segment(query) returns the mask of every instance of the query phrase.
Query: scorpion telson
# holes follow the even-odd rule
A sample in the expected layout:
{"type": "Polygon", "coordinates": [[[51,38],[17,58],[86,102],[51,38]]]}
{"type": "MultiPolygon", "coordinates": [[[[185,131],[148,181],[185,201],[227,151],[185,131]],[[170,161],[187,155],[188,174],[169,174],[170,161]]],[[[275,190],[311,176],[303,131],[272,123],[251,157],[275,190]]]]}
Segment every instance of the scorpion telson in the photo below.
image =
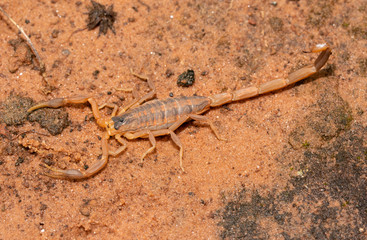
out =
{"type": "Polygon", "coordinates": [[[58,98],[41,103],[29,109],[28,113],[37,109],[47,107],[56,108],[69,104],[90,103],[94,117],[98,125],[106,129],[102,139],[102,158],[91,165],[92,166],[83,172],[77,169],[69,169],[63,170],[44,165],[51,171],[45,174],[54,178],[77,179],[81,179],[90,177],[97,173],[106,166],[109,155],[116,156],[125,150],[127,145],[123,137],[127,139],[148,138],[152,146],[143,154],[142,159],[156,148],[156,142],[155,137],[165,135],[170,135],[172,140],[179,148],[180,167],[184,171],[182,162],[183,154],[183,147],[178,137],[174,132],[179,127],[185,122],[191,120],[207,122],[218,139],[221,139],[213,124],[206,116],[200,115],[212,107],[216,107],[224,104],[249,98],[280,89],[306,78],[318,72],[325,64],[331,54],[331,50],[327,44],[318,44],[309,52],[321,52],[313,65],[304,67],[290,74],[285,78],[276,79],[262,84],[258,87],[250,87],[237,90],[231,93],[222,93],[207,97],[194,96],[170,98],[163,100],[155,100],[147,101],[154,97],[156,92],[155,86],[151,80],[134,74],[141,79],[147,81],[151,91],[139,99],[135,98],[133,102],[124,107],[119,112],[116,104],[105,104],[98,106],[94,98],[88,96],[65,98],[58,98]],[[108,139],[113,136],[121,145],[118,149],[114,150],[110,149],[108,145],[108,139]],[[113,109],[111,117],[101,117],[100,108],[108,107],[113,109]]]}

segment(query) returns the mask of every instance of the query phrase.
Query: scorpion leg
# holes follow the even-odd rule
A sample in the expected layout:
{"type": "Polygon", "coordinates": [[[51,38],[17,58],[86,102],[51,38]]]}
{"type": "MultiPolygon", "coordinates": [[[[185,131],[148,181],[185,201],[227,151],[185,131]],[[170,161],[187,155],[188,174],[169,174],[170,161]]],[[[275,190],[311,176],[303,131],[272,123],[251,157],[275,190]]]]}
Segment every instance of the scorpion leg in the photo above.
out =
{"type": "Polygon", "coordinates": [[[197,121],[203,121],[207,122],[212,130],[216,136],[218,140],[226,141],[226,139],[222,138],[219,134],[217,130],[214,126],[213,122],[208,118],[206,116],[194,114],[190,114],[189,117],[194,120],[197,121]]]}
{"type": "Polygon", "coordinates": [[[130,103],[122,109],[119,111],[117,115],[119,115],[125,112],[129,109],[135,106],[139,105],[148,100],[153,98],[154,97],[156,93],[156,89],[154,84],[152,80],[147,77],[139,75],[130,70],[132,74],[140,79],[145,81],[147,82],[149,87],[152,90],[146,94],[142,97],[141,98],[137,98],[137,94],[133,88],[132,92],[133,90],[133,95],[135,99],[130,103]]]}
{"type": "Polygon", "coordinates": [[[180,148],[180,155],[179,153],[180,159],[180,167],[184,173],[185,171],[183,167],[183,160],[182,162],[183,156],[183,146],[179,138],[178,137],[171,128],[168,129],[164,129],[152,131],[152,135],[155,136],[157,136],[170,135],[172,140],[173,140],[176,145],[180,148]]]}
{"type": "Polygon", "coordinates": [[[157,136],[170,135],[175,144],[180,148],[180,166],[183,172],[185,172],[182,162],[183,154],[183,146],[177,135],[175,134],[171,128],[167,129],[164,129],[152,131],[148,130],[144,130],[139,132],[133,133],[126,133],[124,136],[129,139],[144,138],[148,137],[152,145],[152,147],[147,150],[143,155],[141,159],[143,161],[146,155],[153,151],[156,147],[156,143],[155,136],[157,136]]]}
{"type": "Polygon", "coordinates": [[[118,135],[115,135],[115,139],[123,146],[119,147],[117,150],[111,151],[113,150],[109,150],[108,154],[115,157],[116,156],[126,149],[127,145],[126,141],[123,138],[122,139],[120,134],[116,134],[118,135]]]}
{"type": "Polygon", "coordinates": [[[144,153],[141,159],[142,162],[143,160],[147,154],[151,153],[156,147],[156,141],[154,136],[151,130],[146,129],[148,130],[144,130],[133,133],[129,133],[129,132],[124,134],[124,136],[128,139],[144,138],[148,138],[152,146],[144,153]]]}
{"type": "MultiPolygon", "coordinates": [[[[42,164],[52,172],[48,173],[44,173],[46,175],[53,178],[62,178],[72,180],[78,180],[87,178],[93,176],[105,167],[108,161],[108,157],[111,152],[108,149],[107,141],[109,137],[110,136],[106,133],[102,139],[102,158],[96,162],[84,172],[84,173],[77,169],[69,169],[63,170],[54,168],[44,164],[42,164]]],[[[121,151],[117,150],[118,154],[119,153],[126,148],[126,145],[121,147],[122,149],[121,151]]]]}
{"type": "Polygon", "coordinates": [[[181,168],[184,173],[185,171],[183,167],[183,160],[182,162],[183,156],[183,147],[181,142],[177,135],[175,134],[173,130],[169,129],[167,130],[167,134],[170,134],[171,138],[174,142],[180,149],[179,158],[180,156],[180,168],[181,168]]]}
{"type": "MultiPolygon", "coordinates": [[[[217,130],[214,126],[211,120],[209,119],[205,116],[194,114],[190,114],[182,117],[169,128],[166,134],[161,134],[159,134],[159,130],[154,133],[161,135],[163,135],[170,134],[172,139],[176,144],[176,145],[180,147],[180,166],[183,172],[185,172],[184,168],[183,167],[183,160],[182,162],[183,156],[183,147],[178,137],[173,131],[177,129],[179,127],[190,118],[196,121],[204,121],[208,123],[216,136],[218,140],[225,140],[224,138],[220,137],[217,130]]],[[[162,132],[163,133],[164,130],[161,130],[162,132]]]]}
{"type": "Polygon", "coordinates": [[[169,129],[170,129],[173,131],[177,129],[179,127],[189,119],[191,118],[192,120],[199,121],[203,121],[209,124],[210,127],[216,136],[218,140],[222,140],[224,141],[227,139],[222,138],[219,134],[217,130],[211,120],[205,116],[196,114],[191,114],[184,116],[177,120],[169,129]]]}
{"type": "Polygon", "coordinates": [[[147,154],[151,153],[156,147],[156,141],[154,136],[150,130],[145,131],[147,132],[149,140],[152,145],[152,147],[147,150],[143,155],[141,159],[142,162],[143,160],[147,154]]]}
{"type": "Polygon", "coordinates": [[[118,108],[119,107],[115,104],[111,103],[105,103],[98,107],[99,110],[104,108],[107,107],[113,109],[112,114],[111,112],[111,117],[117,116],[116,115],[118,108]]]}
{"type": "Polygon", "coordinates": [[[161,129],[163,130],[158,130],[153,132],[153,135],[158,136],[166,135],[170,135],[172,140],[174,141],[174,142],[180,149],[179,158],[180,156],[180,167],[183,172],[185,172],[184,168],[183,167],[183,160],[182,162],[183,156],[183,146],[180,140],[176,134],[175,134],[173,130],[169,129],[161,129]]]}

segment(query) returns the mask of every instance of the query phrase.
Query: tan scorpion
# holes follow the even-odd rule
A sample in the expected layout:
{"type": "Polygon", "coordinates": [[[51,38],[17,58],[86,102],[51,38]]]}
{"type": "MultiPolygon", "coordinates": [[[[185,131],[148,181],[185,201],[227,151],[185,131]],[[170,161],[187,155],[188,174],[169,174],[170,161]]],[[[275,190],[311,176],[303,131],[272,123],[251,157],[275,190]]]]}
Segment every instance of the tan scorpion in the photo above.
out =
{"type": "Polygon", "coordinates": [[[234,101],[238,101],[256,96],[280,89],[306,78],[318,72],[325,64],[331,54],[330,47],[326,44],[318,44],[309,52],[321,52],[313,65],[304,67],[289,74],[287,78],[276,79],[262,84],[258,87],[251,87],[245,88],[229,93],[222,93],[207,97],[199,96],[185,96],[172,98],[168,98],[163,100],[151,100],[155,95],[156,89],[152,81],[147,78],[145,79],[150,87],[151,91],[139,99],[135,98],[133,102],[124,107],[119,112],[116,104],[105,104],[98,106],[94,98],[85,96],[80,97],[60,98],[50,100],[31,107],[27,112],[31,112],[37,109],[47,107],[56,108],[64,106],[67,104],[79,104],[89,102],[91,106],[94,117],[99,126],[106,129],[106,133],[102,136],[102,158],[94,163],[93,165],[83,172],[77,169],[69,169],[63,170],[44,165],[51,171],[45,175],[55,178],[76,179],[82,179],[90,177],[102,170],[107,164],[109,155],[116,156],[125,150],[127,145],[122,136],[127,139],[148,138],[152,146],[143,154],[142,159],[156,148],[156,136],[170,135],[174,143],[179,147],[180,167],[184,171],[182,159],[183,157],[183,147],[180,140],[174,131],[187,121],[191,120],[202,121],[208,123],[217,138],[221,139],[212,122],[205,116],[201,115],[212,107],[220,106],[234,101]],[[108,139],[113,136],[122,146],[115,150],[108,149],[108,139]],[[102,117],[99,110],[104,107],[108,107],[113,109],[112,113],[110,117],[102,117]]]}

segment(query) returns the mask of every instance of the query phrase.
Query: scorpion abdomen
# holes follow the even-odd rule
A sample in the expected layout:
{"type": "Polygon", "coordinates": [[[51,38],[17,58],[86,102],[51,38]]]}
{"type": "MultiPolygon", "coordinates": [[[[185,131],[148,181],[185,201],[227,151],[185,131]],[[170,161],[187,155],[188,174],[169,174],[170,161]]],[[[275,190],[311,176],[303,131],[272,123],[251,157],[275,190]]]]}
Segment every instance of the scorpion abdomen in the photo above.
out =
{"type": "Polygon", "coordinates": [[[210,105],[210,98],[199,96],[181,96],[183,97],[169,98],[162,100],[153,100],[131,109],[120,115],[112,118],[115,129],[124,132],[137,131],[143,129],[156,130],[169,128],[173,124],[182,117],[192,114],[200,114],[208,110],[210,105]]]}

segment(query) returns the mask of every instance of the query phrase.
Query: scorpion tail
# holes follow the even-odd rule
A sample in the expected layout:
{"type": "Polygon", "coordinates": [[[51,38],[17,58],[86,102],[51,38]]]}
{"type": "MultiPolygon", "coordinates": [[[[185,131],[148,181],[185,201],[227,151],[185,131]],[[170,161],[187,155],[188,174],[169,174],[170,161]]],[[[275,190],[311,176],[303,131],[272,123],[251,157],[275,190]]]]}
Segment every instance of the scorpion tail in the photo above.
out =
{"type": "Polygon", "coordinates": [[[297,70],[289,74],[287,78],[274,79],[274,80],[262,84],[258,87],[251,87],[240,89],[231,93],[223,93],[214,95],[209,97],[211,101],[210,107],[214,107],[219,106],[224,104],[249,98],[277,90],[302,80],[316,73],[325,65],[331,54],[331,50],[329,46],[325,43],[316,45],[310,52],[316,53],[317,52],[321,52],[318,57],[315,61],[313,65],[310,65],[297,70]]]}

